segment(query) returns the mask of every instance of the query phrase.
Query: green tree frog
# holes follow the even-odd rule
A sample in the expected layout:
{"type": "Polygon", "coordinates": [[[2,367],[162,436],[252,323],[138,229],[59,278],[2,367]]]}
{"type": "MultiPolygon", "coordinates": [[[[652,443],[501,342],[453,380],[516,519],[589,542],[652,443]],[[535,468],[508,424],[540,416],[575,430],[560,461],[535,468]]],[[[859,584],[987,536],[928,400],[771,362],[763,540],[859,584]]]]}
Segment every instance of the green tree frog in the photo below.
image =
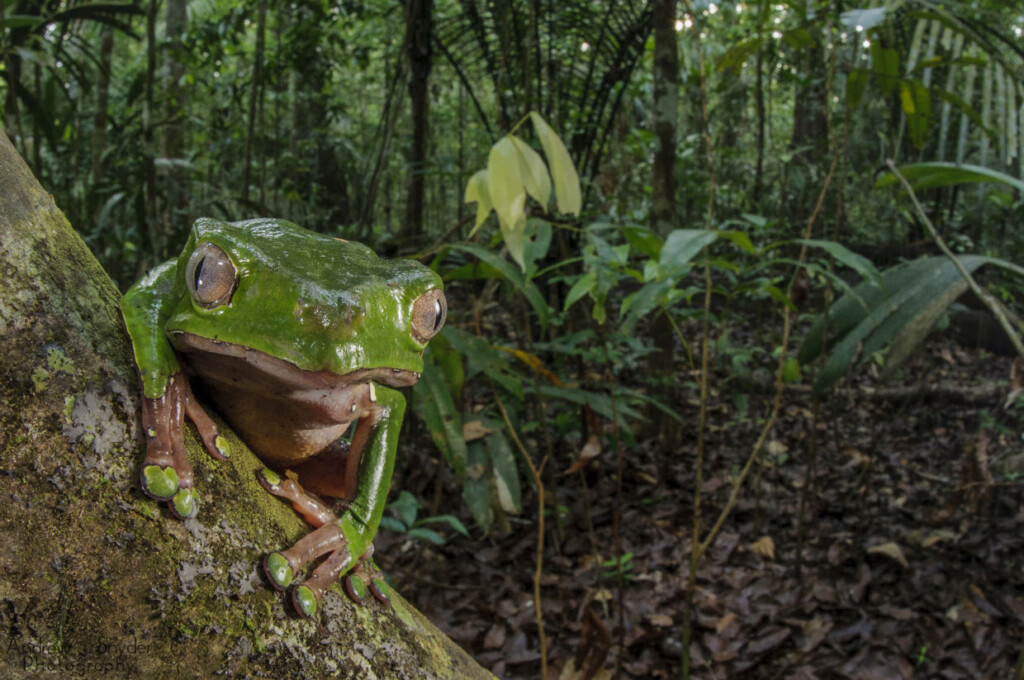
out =
{"type": "Polygon", "coordinates": [[[383,260],[364,245],[312,232],[280,219],[261,219],[230,223],[204,218],[196,221],[181,256],[155,268],[124,295],[121,305],[143,385],[142,421],[147,445],[139,480],[146,495],[165,502],[179,518],[195,517],[199,505],[183,440],[183,420],[190,418],[210,455],[221,460],[229,455],[227,443],[191,392],[190,378],[200,381],[213,404],[266,466],[258,475],[264,488],[290,502],[315,529],[290,548],[267,555],[262,564],[271,583],[279,590],[289,589],[298,613],[312,617],[325,590],[344,574],[346,590],[359,601],[369,592],[386,602],[387,588],[370,558],[393,470],[405,399],[395,388],[412,385],[420,377],[424,347],[444,324],[447,306],[439,275],[412,260],[383,260]],[[295,579],[304,565],[325,556],[307,580],[299,584],[295,579]],[[322,497],[343,498],[338,516],[322,497]],[[341,437],[356,422],[349,442],[341,437]]]}

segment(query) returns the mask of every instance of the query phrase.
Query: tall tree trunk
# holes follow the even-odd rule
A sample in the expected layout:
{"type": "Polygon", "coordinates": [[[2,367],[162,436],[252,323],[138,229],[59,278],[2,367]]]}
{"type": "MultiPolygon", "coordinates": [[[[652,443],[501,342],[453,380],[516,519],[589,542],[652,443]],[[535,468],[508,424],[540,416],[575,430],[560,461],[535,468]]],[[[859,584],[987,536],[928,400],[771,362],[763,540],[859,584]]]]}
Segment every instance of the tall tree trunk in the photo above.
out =
{"type": "Polygon", "coordinates": [[[406,45],[410,67],[409,89],[413,123],[413,136],[409,159],[409,186],[402,234],[403,240],[417,243],[422,240],[425,197],[425,175],[427,167],[427,155],[429,108],[429,77],[432,65],[432,18],[433,0],[409,0],[406,5],[406,45]]]}
{"type": "Polygon", "coordinates": [[[167,257],[166,246],[167,240],[158,217],[155,162],[154,119],[154,93],[157,65],[156,22],[159,5],[159,0],[150,0],[147,8],[146,23],[146,46],[147,66],[145,77],[142,123],[143,135],[143,166],[145,193],[145,212],[150,238],[149,250],[151,258],[141,258],[140,265],[143,270],[167,257]]]}
{"type": "Polygon", "coordinates": [[[111,76],[113,42],[113,29],[108,26],[102,26],[101,34],[98,69],[96,79],[96,97],[91,146],[91,171],[93,188],[97,187],[102,181],[105,175],[105,168],[102,157],[107,145],[106,129],[108,122],[109,93],[111,76]]]}
{"type": "MultiPolygon", "coordinates": [[[[674,173],[678,119],[678,78],[679,68],[678,39],[675,27],[677,1],[673,0],[652,0],[654,44],[653,75],[653,124],[655,135],[655,148],[652,169],[652,195],[650,217],[651,229],[657,234],[664,236],[672,230],[675,224],[676,205],[675,200],[676,182],[674,173]]],[[[662,312],[654,317],[650,328],[655,349],[647,358],[650,375],[666,375],[674,364],[674,350],[675,338],[670,319],[662,312]]],[[[674,420],[660,417],[659,437],[669,441],[675,438],[674,420]]]]}
{"type": "Polygon", "coordinates": [[[183,522],[169,517],[162,506],[139,493],[137,475],[143,447],[138,415],[138,380],[119,313],[117,290],[0,130],[0,349],[0,495],[5,501],[0,517],[0,580],[0,678],[75,677],[146,678],[235,676],[239,677],[456,678],[471,680],[494,679],[395,592],[392,606],[352,603],[337,586],[326,594],[320,621],[299,620],[284,606],[284,599],[257,576],[260,555],[297,538],[308,529],[289,506],[269,497],[257,482],[258,460],[219,422],[232,447],[231,459],[217,463],[204,454],[191,429],[187,444],[206,502],[197,518],[183,522]]]}
{"type": "Polygon", "coordinates": [[[266,14],[267,5],[266,0],[260,0],[258,7],[257,29],[252,82],[251,87],[247,135],[244,153],[244,160],[243,183],[241,195],[243,203],[248,202],[251,176],[252,159],[256,142],[257,117],[262,108],[260,104],[263,90],[263,79],[262,75],[265,46],[265,36],[266,14]]]}
{"type": "MultiPolygon", "coordinates": [[[[185,126],[187,102],[187,90],[180,84],[186,70],[182,60],[183,43],[182,36],[187,32],[187,0],[167,0],[165,32],[168,50],[165,60],[166,76],[165,88],[166,98],[165,114],[167,121],[164,131],[164,157],[172,161],[183,161],[185,156],[185,126]]],[[[168,168],[164,179],[166,200],[164,215],[165,231],[170,237],[170,242],[179,242],[178,236],[185,233],[192,221],[188,211],[187,191],[188,171],[173,163],[168,168]]]]}

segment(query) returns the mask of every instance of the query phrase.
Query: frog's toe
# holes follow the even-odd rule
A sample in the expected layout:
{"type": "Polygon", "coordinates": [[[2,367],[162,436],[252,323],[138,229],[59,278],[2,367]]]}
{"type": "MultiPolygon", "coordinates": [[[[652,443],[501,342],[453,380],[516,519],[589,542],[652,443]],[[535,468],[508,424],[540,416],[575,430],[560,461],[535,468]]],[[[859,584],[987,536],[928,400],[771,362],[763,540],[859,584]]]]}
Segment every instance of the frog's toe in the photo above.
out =
{"type": "Polygon", "coordinates": [[[390,589],[384,578],[373,578],[370,583],[369,590],[376,599],[383,604],[390,602],[390,589]]]}
{"type": "Polygon", "coordinates": [[[314,590],[304,584],[302,584],[292,589],[292,601],[295,608],[298,613],[305,618],[309,618],[315,615],[318,607],[318,598],[314,590]]]}
{"type": "Polygon", "coordinates": [[[154,464],[143,465],[140,471],[140,484],[143,491],[152,498],[159,500],[171,500],[179,490],[179,478],[176,469],[171,466],[162,466],[154,464]]]}
{"type": "Polygon", "coordinates": [[[274,552],[269,554],[264,558],[263,565],[264,571],[272,585],[279,591],[285,590],[291,583],[294,577],[294,572],[289,562],[285,556],[279,552],[274,552]]]}
{"type": "Polygon", "coordinates": [[[266,490],[272,493],[275,493],[279,491],[282,483],[282,479],[275,471],[265,467],[259,472],[257,476],[260,483],[266,490]]]}
{"type": "Polygon", "coordinates": [[[198,513],[199,505],[199,500],[193,488],[181,488],[174,495],[168,504],[173,513],[180,519],[190,519],[195,517],[198,513]]]}
{"type": "Polygon", "coordinates": [[[344,579],[344,587],[346,592],[352,600],[358,603],[362,603],[366,597],[367,587],[365,582],[360,574],[350,573],[344,579]]]}

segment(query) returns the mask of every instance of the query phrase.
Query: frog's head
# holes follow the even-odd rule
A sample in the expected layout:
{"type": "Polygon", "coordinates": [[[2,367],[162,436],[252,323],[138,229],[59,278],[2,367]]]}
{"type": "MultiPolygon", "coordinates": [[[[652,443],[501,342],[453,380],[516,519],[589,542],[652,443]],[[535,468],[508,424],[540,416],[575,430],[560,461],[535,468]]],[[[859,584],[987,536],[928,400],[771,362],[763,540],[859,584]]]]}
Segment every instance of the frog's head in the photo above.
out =
{"type": "Polygon", "coordinates": [[[341,376],[368,371],[392,384],[412,384],[423,369],[422,350],[443,324],[447,309],[440,276],[414,260],[383,260],[364,245],[314,233],[282,220],[263,219],[229,223],[203,218],[197,220],[178,262],[176,289],[181,295],[165,326],[168,336],[225,348],[225,353],[254,350],[307,371],[324,371],[341,376]]]}

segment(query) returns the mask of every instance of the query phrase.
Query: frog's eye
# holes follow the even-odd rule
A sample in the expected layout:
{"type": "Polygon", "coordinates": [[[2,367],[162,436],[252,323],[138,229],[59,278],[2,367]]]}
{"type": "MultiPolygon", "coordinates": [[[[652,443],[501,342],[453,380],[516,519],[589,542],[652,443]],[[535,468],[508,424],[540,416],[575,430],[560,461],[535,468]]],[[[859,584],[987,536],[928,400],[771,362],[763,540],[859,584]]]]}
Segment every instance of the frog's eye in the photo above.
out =
{"type": "Polygon", "coordinates": [[[201,307],[212,308],[227,304],[230,300],[236,284],[237,278],[235,267],[225,252],[217,246],[209,242],[203,242],[194,251],[189,259],[186,270],[186,283],[193,298],[201,307]]]}
{"type": "Polygon", "coordinates": [[[445,321],[447,306],[444,294],[440,289],[434,289],[421,296],[415,301],[413,306],[411,326],[413,335],[416,340],[423,344],[427,342],[439,332],[445,321]]]}

